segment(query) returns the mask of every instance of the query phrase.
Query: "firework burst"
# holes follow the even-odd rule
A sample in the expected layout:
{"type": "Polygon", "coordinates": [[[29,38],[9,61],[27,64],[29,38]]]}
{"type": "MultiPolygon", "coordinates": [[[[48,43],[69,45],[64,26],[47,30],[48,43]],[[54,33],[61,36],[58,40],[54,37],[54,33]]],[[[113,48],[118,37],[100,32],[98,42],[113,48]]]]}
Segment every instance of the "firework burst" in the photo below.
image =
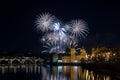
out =
{"type": "Polygon", "coordinates": [[[82,20],[72,20],[69,25],[70,25],[71,29],[70,27],[71,33],[71,35],[75,38],[80,37],[83,38],[81,37],[85,38],[87,36],[88,30],[86,23],[82,20]]]}
{"type": "Polygon", "coordinates": [[[37,29],[38,29],[44,32],[49,30],[51,24],[54,22],[55,18],[55,17],[48,13],[44,13],[46,14],[39,15],[37,18],[36,23],[37,29]]]}
{"type": "Polygon", "coordinates": [[[65,53],[66,51],[66,49],[70,48],[71,44],[71,42],[75,42],[74,43],[76,50],[81,48],[77,48],[77,46],[76,46],[78,43],[78,39],[84,38],[86,37],[88,32],[88,28],[86,24],[83,20],[73,20],[68,24],[63,24],[56,18],[50,14],[48,13],[44,13],[46,14],[39,15],[36,21],[37,29],[37,30],[41,30],[44,34],[41,40],[44,43],[46,43],[46,47],[45,44],[43,47],[47,50],[42,51],[42,53],[65,53]]]}

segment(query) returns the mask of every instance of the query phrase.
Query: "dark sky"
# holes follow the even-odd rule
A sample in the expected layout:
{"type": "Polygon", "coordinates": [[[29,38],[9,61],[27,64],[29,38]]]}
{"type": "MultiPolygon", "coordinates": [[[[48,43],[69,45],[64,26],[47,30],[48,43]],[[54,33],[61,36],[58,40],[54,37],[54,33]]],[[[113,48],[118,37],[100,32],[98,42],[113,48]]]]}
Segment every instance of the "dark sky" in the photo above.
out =
{"type": "Polygon", "coordinates": [[[89,36],[81,42],[81,45],[85,45],[84,46],[89,48],[94,46],[99,45],[111,47],[116,47],[120,46],[120,33],[119,29],[120,25],[120,4],[119,2],[109,1],[108,2],[104,0],[103,1],[99,0],[93,1],[89,0],[85,2],[84,0],[80,1],[80,0],[56,0],[52,1],[54,0],[37,0],[39,1],[32,0],[34,1],[26,0],[15,0],[17,1],[12,0],[8,0],[8,1],[1,2],[0,9],[0,18],[1,22],[0,29],[0,50],[15,51],[27,51],[40,52],[41,48],[41,47],[39,39],[40,33],[38,34],[35,29],[34,23],[35,23],[36,16],[42,13],[47,12],[48,12],[54,15],[58,18],[63,22],[68,22],[73,19],[82,19],[86,21],[90,30],[88,35],[89,36]]]}

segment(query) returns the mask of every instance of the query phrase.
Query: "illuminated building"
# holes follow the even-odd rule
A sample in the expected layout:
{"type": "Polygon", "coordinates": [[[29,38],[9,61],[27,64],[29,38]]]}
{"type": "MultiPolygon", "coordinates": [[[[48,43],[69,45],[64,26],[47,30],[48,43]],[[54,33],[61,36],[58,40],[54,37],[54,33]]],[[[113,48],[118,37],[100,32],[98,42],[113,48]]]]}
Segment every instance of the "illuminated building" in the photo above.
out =
{"type": "Polygon", "coordinates": [[[80,62],[83,58],[83,60],[87,60],[88,58],[86,51],[84,48],[81,49],[79,54],[77,54],[75,53],[75,49],[73,45],[71,45],[70,54],[71,55],[66,55],[62,56],[62,62],[65,63],[75,63],[80,62]]]}

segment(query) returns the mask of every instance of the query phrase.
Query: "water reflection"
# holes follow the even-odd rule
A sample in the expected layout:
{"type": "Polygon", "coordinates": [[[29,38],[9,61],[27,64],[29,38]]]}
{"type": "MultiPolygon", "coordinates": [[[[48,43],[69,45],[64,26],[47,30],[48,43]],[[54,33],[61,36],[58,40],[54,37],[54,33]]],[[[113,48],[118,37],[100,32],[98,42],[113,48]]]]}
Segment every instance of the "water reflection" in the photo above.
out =
{"type": "Polygon", "coordinates": [[[17,74],[16,73],[16,72],[20,72],[33,73],[40,73],[40,66],[34,65],[10,65],[8,66],[0,66],[0,73],[4,74],[9,72],[17,74]]]}
{"type": "MultiPolygon", "coordinates": [[[[8,66],[0,66],[0,73],[4,74],[3,75],[3,78],[6,73],[11,73],[18,74],[18,72],[20,73],[20,71],[22,75],[24,72],[27,77],[29,73],[30,74],[32,75],[30,76],[37,76],[37,79],[38,80],[111,80],[110,76],[101,74],[98,74],[91,70],[84,69],[80,66],[54,66],[48,67],[44,66],[30,65],[20,65],[14,66],[16,65],[12,65],[8,66]],[[34,74],[36,75],[33,75],[34,74]]],[[[27,79],[30,80],[36,80],[36,79],[27,79]]],[[[22,78],[24,79],[22,80],[28,80],[26,79],[22,78]]],[[[20,76],[20,74],[18,75],[20,76]]],[[[17,80],[17,78],[15,79],[17,80]]]]}

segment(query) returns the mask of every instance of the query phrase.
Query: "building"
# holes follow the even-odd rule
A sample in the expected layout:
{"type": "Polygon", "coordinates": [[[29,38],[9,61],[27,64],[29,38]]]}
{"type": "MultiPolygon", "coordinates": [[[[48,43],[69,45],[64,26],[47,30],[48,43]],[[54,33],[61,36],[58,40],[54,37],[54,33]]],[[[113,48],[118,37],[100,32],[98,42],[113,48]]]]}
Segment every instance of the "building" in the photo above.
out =
{"type": "Polygon", "coordinates": [[[76,52],[74,47],[74,45],[71,45],[70,53],[69,54],[65,54],[60,56],[58,55],[58,56],[56,56],[56,54],[55,55],[53,55],[54,57],[53,57],[54,59],[53,60],[53,62],[56,61],[56,59],[58,59],[58,62],[62,62],[62,63],[77,63],[77,62],[80,62],[81,60],[87,60],[88,59],[87,53],[86,53],[86,50],[83,48],[80,50],[80,53],[78,54],[75,53],[76,52]],[[59,57],[57,58],[57,57],[59,57]],[[55,56],[56,56],[56,57],[55,56]]]}

